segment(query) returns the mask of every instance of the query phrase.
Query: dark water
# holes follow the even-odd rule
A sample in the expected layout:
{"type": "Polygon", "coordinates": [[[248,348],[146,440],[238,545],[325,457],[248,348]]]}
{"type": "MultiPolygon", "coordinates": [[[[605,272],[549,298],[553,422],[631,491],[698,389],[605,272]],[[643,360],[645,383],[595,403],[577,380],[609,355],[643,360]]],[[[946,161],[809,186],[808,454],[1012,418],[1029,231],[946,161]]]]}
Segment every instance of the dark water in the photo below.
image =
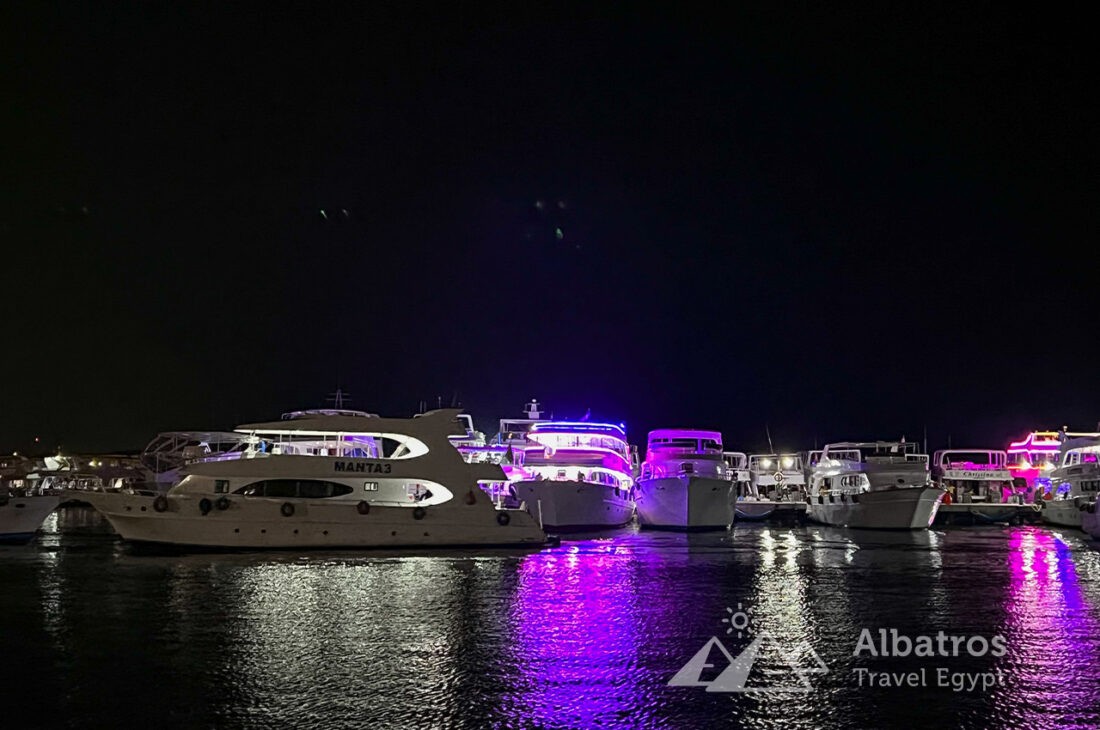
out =
{"type": "MultiPolygon", "coordinates": [[[[92,510],[69,507],[50,519],[42,536],[26,547],[0,548],[0,655],[4,659],[6,727],[224,728],[309,727],[607,728],[622,727],[847,727],[1098,727],[1100,717],[1100,549],[1081,532],[1040,527],[946,529],[914,534],[870,533],[813,527],[739,526],[731,533],[690,536],[629,530],[583,537],[543,551],[495,551],[215,554],[156,556],[133,554],[92,510]],[[931,657],[854,655],[864,629],[894,629],[908,638],[949,636],[1004,638],[1005,655],[931,657]],[[708,685],[677,687],[667,683],[714,636],[735,657],[756,638],[761,649],[738,692],[707,692],[708,685]],[[917,674],[918,686],[876,687],[864,671],[917,674]],[[979,684],[955,689],[951,676],[979,684]]],[[[730,663],[716,646],[699,681],[710,682],[730,663]]]]}

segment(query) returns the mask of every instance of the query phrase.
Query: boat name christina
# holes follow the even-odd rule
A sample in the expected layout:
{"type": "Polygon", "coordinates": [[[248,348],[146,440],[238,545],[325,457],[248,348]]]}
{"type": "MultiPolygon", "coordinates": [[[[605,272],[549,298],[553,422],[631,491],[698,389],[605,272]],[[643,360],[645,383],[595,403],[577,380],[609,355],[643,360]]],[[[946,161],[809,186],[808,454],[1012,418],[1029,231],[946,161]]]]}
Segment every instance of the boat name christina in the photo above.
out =
{"type": "Polygon", "coordinates": [[[391,473],[392,464],[385,464],[358,462],[352,462],[336,461],[334,464],[334,471],[340,472],[382,473],[385,474],[391,473]]]}
{"type": "Polygon", "coordinates": [[[945,478],[960,479],[1009,479],[1011,476],[1008,470],[947,470],[943,473],[945,478]]]}

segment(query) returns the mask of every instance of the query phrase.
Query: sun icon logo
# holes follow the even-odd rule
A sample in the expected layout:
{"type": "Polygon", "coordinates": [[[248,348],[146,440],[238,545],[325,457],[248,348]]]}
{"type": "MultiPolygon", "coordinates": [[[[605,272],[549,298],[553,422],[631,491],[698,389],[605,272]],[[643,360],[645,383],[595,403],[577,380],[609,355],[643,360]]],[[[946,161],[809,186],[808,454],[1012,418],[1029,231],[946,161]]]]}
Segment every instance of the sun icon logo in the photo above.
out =
{"type": "Polygon", "coordinates": [[[743,609],[742,603],[737,603],[737,612],[727,606],[726,611],[730,615],[722,619],[722,623],[729,624],[726,633],[731,634],[736,631],[737,633],[737,638],[742,638],[743,634],[747,632],[749,626],[750,618],[747,611],[743,609]]]}

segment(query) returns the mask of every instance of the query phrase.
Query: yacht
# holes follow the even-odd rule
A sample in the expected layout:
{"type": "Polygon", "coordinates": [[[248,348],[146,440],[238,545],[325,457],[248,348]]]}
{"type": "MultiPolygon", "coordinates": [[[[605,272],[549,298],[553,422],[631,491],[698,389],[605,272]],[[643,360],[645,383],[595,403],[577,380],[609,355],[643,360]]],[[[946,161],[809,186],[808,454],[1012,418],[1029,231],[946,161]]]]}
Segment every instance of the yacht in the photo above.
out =
{"type": "Polygon", "coordinates": [[[1051,489],[1043,494],[1042,520],[1050,524],[1073,527],[1083,527],[1082,516],[1088,505],[1095,500],[1097,483],[1100,478],[1100,432],[1066,438],[1062,441],[1056,467],[1051,471],[1051,489]]]}
{"type": "Polygon", "coordinates": [[[1009,470],[1016,486],[1026,488],[1032,497],[1036,492],[1043,493],[1051,488],[1051,472],[1055,468],[1062,440],[1061,434],[1057,431],[1038,430],[1030,432],[1022,440],[1011,442],[1006,450],[1009,470]]]}
{"type": "Polygon", "coordinates": [[[796,512],[805,509],[805,477],[802,455],[794,453],[772,453],[768,454],[753,454],[748,457],[748,478],[737,497],[735,505],[735,515],[738,520],[756,521],[769,519],[778,512],[796,512]]]}
{"type": "Polygon", "coordinates": [[[479,483],[504,480],[499,465],[466,463],[449,438],[462,433],[457,409],[440,409],[411,419],[387,418],[328,410],[288,412],[280,421],[242,425],[234,429],[247,447],[198,454],[179,467],[180,480],[164,493],[90,493],[86,497],[126,541],[178,546],[220,548],[339,548],[481,545],[543,545],[547,537],[527,508],[501,509],[479,488],[479,483]]]}
{"type": "Polygon", "coordinates": [[[675,429],[649,431],[645,458],[640,467],[635,493],[638,522],[641,527],[686,530],[725,529],[732,523],[730,492],[732,484],[731,472],[723,457],[721,433],[713,431],[675,429]]]}
{"type": "Polygon", "coordinates": [[[12,487],[6,482],[0,484],[0,544],[23,544],[31,541],[47,518],[61,502],[60,490],[37,487],[12,487]]]}
{"type": "Polygon", "coordinates": [[[530,424],[521,443],[514,439],[506,445],[514,451],[523,450],[522,469],[510,484],[516,498],[528,505],[544,528],[558,531],[592,529],[623,526],[633,519],[635,508],[633,496],[634,481],[630,450],[623,426],[583,421],[542,421],[530,424]]]}
{"type": "Polygon", "coordinates": [[[903,441],[845,442],[828,444],[816,458],[807,499],[807,518],[824,524],[861,528],[888,529],[925,529],[931,526],[945,491],[930,483],[928,457],[916,451],[916,445],[903,441]]]}
{"type": "Polygon", "coordinates": [[[943,449],[932,454],[932,480],[947,492],[936,514],[936,522],[945,525],[970,524],[1019,524],[1025,521],[1032,521],[1039,516],[1040,506],[1029,501],[1027,486],[1014,479],[1008,465],[1008,453],[995,449],[943,449]]]}

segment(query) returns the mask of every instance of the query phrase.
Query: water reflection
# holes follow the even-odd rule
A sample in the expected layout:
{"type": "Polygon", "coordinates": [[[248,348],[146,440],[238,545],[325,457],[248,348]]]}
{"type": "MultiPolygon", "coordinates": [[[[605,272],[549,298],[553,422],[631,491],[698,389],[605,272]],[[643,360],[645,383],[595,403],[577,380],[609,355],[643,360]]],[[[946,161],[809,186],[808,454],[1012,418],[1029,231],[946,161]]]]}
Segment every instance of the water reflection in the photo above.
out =
{"type": "MultiPolygon", "coordinates": [[[[643,645],[637,632],[641,616],[640,603],[661,602],[660,585],[639,584],[640,563],[660,558],[636,554],[629,545],[617,545],[607,539],[567,544],[563,550],[525,557],[518,566],[519,582],[508,612],[511,637],[505,650],[516,677],[502,699],[501,727],[551,727],[634,726],[636,713],[645,714],[647,706],[652,707],[655,698],[645,696],[646,670],[638,658],[643,645]]],[[[648,570],[649,574],[660,574],[661,570],[648,570]]]]}
{"type": "Polygon", "coordinates": [[[843,727],[954,726],[1097,726],[1100,688],[1095,669],[1100,662],[1100,552],[1075,533],[1028,527],[882,533],[822,527],[738,526],[729,533],[685,535],[628,531],[586,536],[545,551],[493,551],[222,554],[154,557],[130,553],[94,513],[61,512],[34,545],[0,551],[0,607],[6,622],[0,649],[7,660],[54,678],[34,699],[57,709],[40,724],[64,727],[68,718],[91,718],[121,728],[260,727],[281,726],[521,728],[630,727],[843,727]],[[734,655],[766,635],[747,685],[798,683],[787,660],[791,652],[806,667],[808,646],[827,664],[828,673],[811,676],[811,692],[779,694],[707,692],[705,686],[670,687],[667,682],[714,636],[734,655]],[[1008,655],[943,660],[852,657],[860,629],[891,627],[908,634],[1004,634],[1008,655]],[[948,688],[860,688],[851,674],[855,665],[900,672],[940,663],[955,670],[1002,671],[1005,685],[988,692],[955,692],[948,688]],[[741,637],[730,616],[741,609],[750,617],[741,637]],[[127,688],[123,702],[106,686],[127,688]]]}
{"type": "Polygon", "coordinates": [[[1060,532],[1037,528],[1018,528],[1012,533],[1006,561],[1010,579],[1004,599],[1004,634],[1011,650],[1002,663],[1006,686],[996,699],[999,714],[1031,727],[1096,727],[1100,722],[1100,682],[1097,677],[1100,655],[1097,646],[1098,627],[1095,603],[1083,594],[1075,558],[1079,558],[1095,567],[1097,554],[1083,546],[1081,536],[1066,537],[1060,532]],[[1066,541],[1075,542],[1076,552],[1066,541]]]}

